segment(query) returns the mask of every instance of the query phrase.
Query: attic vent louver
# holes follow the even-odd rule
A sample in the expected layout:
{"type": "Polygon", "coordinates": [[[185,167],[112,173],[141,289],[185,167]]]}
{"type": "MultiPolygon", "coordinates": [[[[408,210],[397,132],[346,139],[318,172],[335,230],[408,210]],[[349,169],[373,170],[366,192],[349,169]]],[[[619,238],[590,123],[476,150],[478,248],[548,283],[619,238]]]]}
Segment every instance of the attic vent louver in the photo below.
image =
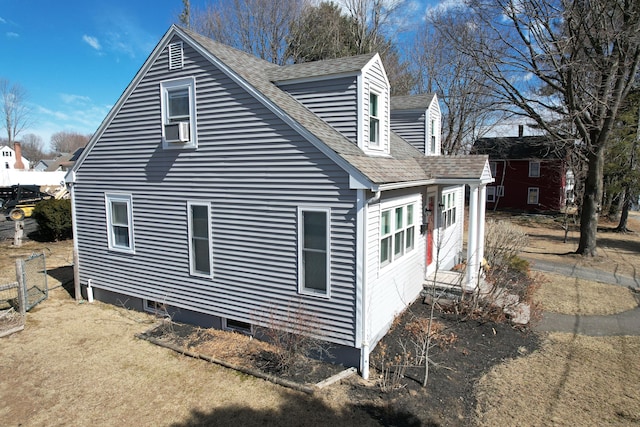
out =
{"type": "Polygon", "coordinates": [[[178,43],[173,43],[169,45],[169,70],[179,69],[183,68],[183,42],[176,42],[178,43]]]}

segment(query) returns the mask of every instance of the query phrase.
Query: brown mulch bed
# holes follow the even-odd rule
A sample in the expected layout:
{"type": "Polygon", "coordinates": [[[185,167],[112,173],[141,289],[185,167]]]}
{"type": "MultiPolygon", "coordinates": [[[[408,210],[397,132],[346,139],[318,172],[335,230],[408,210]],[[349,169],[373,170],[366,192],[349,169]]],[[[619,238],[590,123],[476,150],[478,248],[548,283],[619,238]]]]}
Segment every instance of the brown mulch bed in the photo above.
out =
{"type": "MultiPolygon", "coordinates": [[[[406,354],[411,339],[406,325],[417,319],[429,318],[430,306],[419,300],[411,305],[372,353],[370,381],[363,381],[358,375],[342,380],[339,386],[346,388],[351,403],[363,409],[382,425],[435,426],[467,426],[473,423],[476,401],[474,388],[479,378],[494,366],[506,360],[526,355],[539,348],[540,341],[537,335],[525,328],[516,328],[506,323],[497,323],[467,318],[455,314],[436,312],[435,319],[440,327],[430,357],[432,362],[426,387],[422,387],[424,367],[408,367],[401,379],[383,384],[381,370],[383,360],[401,359],[401,355],[406,354]]],[[[200,328],[190,325],[172,323],[158,326],[143,335],[157,343],[164,342],[195,355],[206,355],[252,372],[256,371],[297,384],[305,385],[314,384],[344,370],[342,366],[308,359],[286,372],[270,369],[269,355],[272,350],[269,344],[239,333],[200,328]]]]}

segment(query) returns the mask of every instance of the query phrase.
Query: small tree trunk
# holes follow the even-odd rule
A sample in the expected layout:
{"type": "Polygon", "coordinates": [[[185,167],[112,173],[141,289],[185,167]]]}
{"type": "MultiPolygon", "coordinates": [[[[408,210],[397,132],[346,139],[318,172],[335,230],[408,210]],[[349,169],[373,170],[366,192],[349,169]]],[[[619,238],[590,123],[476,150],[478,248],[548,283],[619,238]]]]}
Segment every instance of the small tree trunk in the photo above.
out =
{"type": "MultiPolygon", "coordinates": [[[[580,236],[578,248],[576,253],[586,256],[596,256],[597,252],[596,241],[599,211],[602,197],[603,170],[604,162],[604,151],[603,147],[595,145],[588,155],[588,168],[585,183],[583,202],[580,221],[580,236]]],[[[595,141],[596,137],[591,140],[595,141]]]]}
{"type": "Polygon", "coordinates": [[[627,186],[624,193],[624,202],[622,207],[621,212],[619,223],[615,230],[617,232],[628,232],[627,224],[628,220],[628,215],[631,204],[631,196],[629,187],[627,186]]]}

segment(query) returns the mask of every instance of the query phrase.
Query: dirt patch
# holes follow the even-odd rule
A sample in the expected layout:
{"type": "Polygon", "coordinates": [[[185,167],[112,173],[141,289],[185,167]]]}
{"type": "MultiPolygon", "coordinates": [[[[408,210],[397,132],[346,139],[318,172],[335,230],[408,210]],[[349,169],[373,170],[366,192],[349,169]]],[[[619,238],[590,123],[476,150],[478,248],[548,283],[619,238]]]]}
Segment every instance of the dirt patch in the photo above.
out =
{"type": "Polygon", "coordinates": [[[619,313],[636,308],[638,303],[633,292],[629,289],[621,286],[605,284],[577,278],[573,278],[551,273],[541,273],[542,280],[541,285],[535,295],[536,300],[540,303],[544,311],[574,315],[607,315],[619,313]]]}
{"type": "Polygon", "coordinates": [[[480,380],[478,387],[478,417],[480,426],[515,425],[540,426],[574,426],[578,425],[621,426],[640,425],[640,365],[638,355],[640,351],[640,337],[592,337],[556,333],[550,335],[540,350],[526,357],[510,361],[495,368],[480,380]]]}
{"type": "MultiPolygon", "coordinates": [[[[422,387],[425,366],[408,366],[402,376],[392,381],[386,379],[382,369],[389,361],[399,360],[408,355],[415,355],[409,326],[415,321],[428,319],[431,308],[420,300],[413,303],[404,314],[396,320],[392,329],[379,344],[371,356],[372,365],[370,382],[352,376],[337,387],[345,388],[350,402],[384,425],[419,425],[466,426],[473,419],[476,402],[474,394],[474,382],[485,372],[493,366],[515,357],[528,354],[538,348],[538,337],[526,330],[517,329],[505,323],[494,323],[462,318],[456,315],[436,312],[435,321],[440,325],[431,356],[432,362],[427,387],[422,387]]],[[[303,369],[284,373],[273,372],[266,368],[264,354],[273,351],[268,344],[237,333],[197,328],[189,325],[176,324],[156,328],[147,334],[186,351],[209,356],[252,371],[259,371],[303,384],[314,383],[343,370],[345,368],[309,359],[302,365],[303,369]]],[[[326,398],[328,392],[319,392],[326,398]]]]}

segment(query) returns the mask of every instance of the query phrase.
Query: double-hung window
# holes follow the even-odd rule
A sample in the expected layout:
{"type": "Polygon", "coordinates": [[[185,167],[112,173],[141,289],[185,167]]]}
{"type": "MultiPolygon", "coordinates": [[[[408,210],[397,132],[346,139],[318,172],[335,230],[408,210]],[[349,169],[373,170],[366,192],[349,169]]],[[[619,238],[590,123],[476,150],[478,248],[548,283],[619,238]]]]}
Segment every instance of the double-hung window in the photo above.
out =
{"type": "Polygon", "coordinates": [[[187,206],[188,214],[189,248],[190,270],[190,274],[197,276],[211,277],[212,273],[211,250],[211,225],[210,203],[188,202],[187,206]]]}
{"type": "Polygon", "coordinates": [[[372,92],[370,92],[369,99],[369,144],[375,146],[379,145],[380,141],[380,130],[379,107],[379,96],[372,92]]]}
{"type": "Polygon", "coordinates": [[[529,187],[528,190],[528,198],[527,203],[530,204],[536,204],[536,206],[539,202],[539,188],[535,187],[529,187]]]}
{"type": "Polygon", "coordinates": [[[106,203],[108,246],[110,250],[128,253],[134,253],[133,227],[132,200],[131,195],[123,194],[105,194],[106,203]]]}
{"type": "Polygon", "coordinates": [[[187,78],[167,81],[160,83],[161,93],[162,127],[163,147],[168,149],[181,148],[197,148],[196,133],[196,122],[195,79],[191,77],[187,78]]]}
{"type": "Polygon", "coordinates": [[[529,164],[529,177],[540,177],[540,162],[538,161],[530,161],[529,164]]]}
{"type": "Polygon", "coordinates": [[[330,210],[322,208],[298,208],[298,249],[299,292],[309,294],[330,297],[329,287],[330,273],[330,210]]]}
{"type": "Polygon", "coordinates": [[[456,223],[456,192],[450,192],[452,193],[443,194],[441,199],[442,215],[442,226],[447,228],[456,223]]]}
{"type": "Polygon", "coordinates": [[[380,262],[382,266],[386,265],[401,257],[406,253],[414,249],[415,243],[415,208],[412,203],[407,205],[397,206],[391,209],[383,210],[381,214],[381,219],[380,258],[380,262]]]}

